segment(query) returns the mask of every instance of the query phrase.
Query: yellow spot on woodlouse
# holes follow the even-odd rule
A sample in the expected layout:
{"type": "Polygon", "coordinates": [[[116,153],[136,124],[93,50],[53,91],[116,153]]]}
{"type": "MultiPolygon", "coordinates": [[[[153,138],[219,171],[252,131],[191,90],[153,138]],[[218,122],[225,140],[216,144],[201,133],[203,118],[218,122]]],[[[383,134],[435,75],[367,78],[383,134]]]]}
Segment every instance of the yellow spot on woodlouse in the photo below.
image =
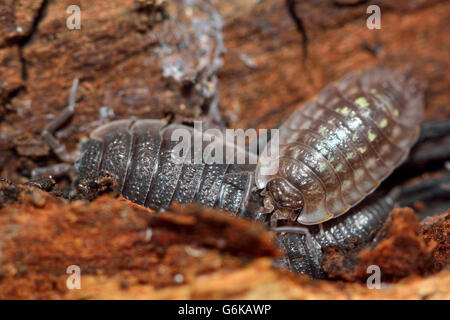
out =
{"type": "Polygon", "coordinates": [[[354,133],[352,137],[352,141],[355,142],[356,142],[358,138],[357,133],[354,133]]]}
{"type": "Polygon", "coordinates": [[[346,159],[352,159],[354,156],[353,152],[351,152],[347,154],[346,159]]]}
{"type": "Polygon", "coordinates": [[[358,150],[361,154],[364,154],[366,151],[366,147],[359,147],[358,150]]]}
{"type": "Polygon", "coordinates": [[[350,111],[348,107],[346,106],[345,106],[341,108],[337,108],[336,111],[346,116],[348,115],[350,111]]]}
{"type": "Polygon", "coordinates": [[[368,133],[368,138],[370,142],[373,142],[375,140],[376,136],[376,134],[374,134],[369,128],[368,133]]]}
{"type": "Polygon", "coordinates": [[[324,170],[327,166],[325,162],[320,162],[319,167],[319,171],[321,172],[325,171],[324,170]]]}
{"type": "Polygon", "coordinates": [[[344,107],[341,109],[341,113],[345,116],[347,116],[349,114],[350,110],[348,107],[344,107]]]}
{"type": "Polygon", "coordinates": [[[371,94],[374,94],[374,96],[377,92],[378,91],[374,88],[370,89],[371,94]]]}
{"type": "Polygon", "coordinates": [[[387,126],[388,122],[389,121],[385,118],[381,120],[379,124],[379,125],[381,128],[385,128],[387,126]]]}
{"type": "Polygon", "coordinates": [[[320,126],[318,130],[318,131],[320,134],[324,134],[326,131],[326,127],[324,126],[320,126]]]}
{"type": "Polygon", "coordinates": [[[328,121],[329,124],[334,124],[335,119],[334,118],[329,120],[328,121]]]}
{"type": "Polygon", "coordinates": [[[398,117],[399,116],[399,112],[398,109],[393,109],[393,113],[394,117],[398,117]]]}
{"type": "Polygon", "coordinates": [[[368,107],[369,105],[369,103],[365,97],[360,97],[356,99],[355,100],[354,102],[359,106],[363,108],[368,107]]]}
{"type": "Polygon", "coordinates": [[[336,172],[340,172],[341,171],[343,167],[342,164],[338,164],[335,169],[336,172]]]}

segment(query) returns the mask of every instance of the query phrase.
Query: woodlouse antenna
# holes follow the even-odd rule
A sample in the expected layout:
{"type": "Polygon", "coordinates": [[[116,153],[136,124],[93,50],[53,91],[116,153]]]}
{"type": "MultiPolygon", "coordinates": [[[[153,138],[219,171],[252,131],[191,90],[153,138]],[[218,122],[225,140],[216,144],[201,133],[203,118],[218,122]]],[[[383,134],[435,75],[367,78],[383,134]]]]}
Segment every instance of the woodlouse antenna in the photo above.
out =
{"type": "Polygon", "coordinates": [[[80,79],[76,78],[72,81],[71,91],[68,98],[68,104],[64,110],[54,119],[49,124],[40,134],[55,154],[64,164],[58,164],[44,168],[38,168],[33,170],[31,176],[35,177],[43,175],[59,176],[64,174],[68,174],[72,180],[75,176],[75,170],[72,165],[80,156],[78,149],[71,153],[68,152],[64,144],[57,140],[54,135],[54,132],[61,126],[74,114],[76,106],[76,96],[80,79]]]}

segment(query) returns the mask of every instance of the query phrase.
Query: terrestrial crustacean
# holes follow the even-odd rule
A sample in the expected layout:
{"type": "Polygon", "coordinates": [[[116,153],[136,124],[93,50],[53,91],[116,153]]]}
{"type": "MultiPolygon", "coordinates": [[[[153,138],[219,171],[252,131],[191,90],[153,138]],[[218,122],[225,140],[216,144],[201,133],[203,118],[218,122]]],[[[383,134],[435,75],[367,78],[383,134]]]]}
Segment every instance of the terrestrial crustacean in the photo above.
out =
{"type": "Polygon", "coordinates": [[[424,106],[423,93],[411,78],[384,68],[374,68],[360,74],[350,73],[341,80],[322,89],[316,98],[292,114],[280,129],[280,151],[278,156],[279,170],[274,174],[265,174],[274,159],[261,157],[256,172],[256,183],[259,189],[267,189],[266,205],[275,208],[277,215],[286,216],[304,225],[312,225],[322,223],[345,213],[368,195],[398,166],[407,158],[410,149],[417,139],[424,106]]]}
{"type": "MultiPolygon", "coordinates": [[[[206,159],[198,164],[193,161],[176,162],[171,154],[177,143],[170,138],[177,128],[193,132],[194,128],[179,124],[169,124],[161,120],[117,120],[97,128],[83,145],[81,155],[75,164],[78,175],[75,185],[85,187],[84,181],[104,173],[112,174],[116,178],[121,193],[129,200],[154,209],[168,208],[173,203],[199,203],[225,210],[237,216],[250,218],[266,223],[279,233],[278,242],[287,255],[284,264],[296,271],[322,277],[323,247],[332,245],[343,246],[346,239],[353,236],[368,242],[380,228],[391,210],[404,193],[396,190],[377,200],[372,197],[362,202],[388,175],[406,159],[411,148],[418,138],[424,103],[422,90],[409,76],[386,68],[374,68],[360,73],[352,73],[321,90],[316,98],[297,111],[279,128],[279,154],[275,157],[260,157],[258,164],[223,164],[211,163],[206,159]],[[279,167],[276,173],[266,174],[276,159],[279,167]]],[[[68,110],[45,130],[43,135],[58,156],[66,152],[52,137],[52,131],[73,112],[76,87],[75,81],[68,110]]],[[[245,154],[249,151],[235,149],[245,154]]]]}

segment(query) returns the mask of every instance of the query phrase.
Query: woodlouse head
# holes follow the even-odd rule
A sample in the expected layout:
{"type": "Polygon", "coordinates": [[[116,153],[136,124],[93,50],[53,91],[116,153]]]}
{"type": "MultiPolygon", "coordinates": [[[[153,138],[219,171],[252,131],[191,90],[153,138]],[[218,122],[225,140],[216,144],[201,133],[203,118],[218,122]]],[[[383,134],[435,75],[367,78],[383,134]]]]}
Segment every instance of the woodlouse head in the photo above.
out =
{"type": "Polygon", "coordinates": [[[272,212],[276,210],[284,211],[289,213],[289,216],[292,221],[296,220],[303,210],[305,205],[303,195],[286,180],[282,178],[277,178],[269,181],[266,187],[266,193],[264,201],[264,206],[267,211],[272,212]]]}

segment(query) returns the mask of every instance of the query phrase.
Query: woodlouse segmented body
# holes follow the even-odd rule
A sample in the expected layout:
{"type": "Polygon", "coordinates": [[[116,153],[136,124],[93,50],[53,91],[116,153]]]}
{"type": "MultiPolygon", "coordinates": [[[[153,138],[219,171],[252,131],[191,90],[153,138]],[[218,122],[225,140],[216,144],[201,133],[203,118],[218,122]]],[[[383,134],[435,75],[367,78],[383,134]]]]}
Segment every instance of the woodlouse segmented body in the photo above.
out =
{"type": "Polygon", "coordinates": [[[273,158],[260,157],[258,165],[245,165],[174,163],[170,154],[177,142],[171,140],[172,133],[179,128],[194,130],[188,126],[169,124],[159,120],[119,120],[100,127],[91,134],[91,139],[83,145],[82,155],[76,164],[80,180],[91,175],[95,176],[104,171],[114,174],[124,197],[139,204],[156,209],[169,207],[173,201],[184,203],[199,203],[220,208],[240,216],[268,222],[271,215],[282,213],[281,218],[289,217],[292,222],[310,225],[325,222],[321,233],[317,225],[309,227],[318,254],[311,254],[303,234],[281,234],[277,239],[286,253],[286,264],[296,271],[319,277],[323,275],[320,263],[322,256],[321,247],[329,245],[344,246],[344,240],[349,237],[368,239],[379,229],[394,205],[390,197],[355,206],[377,187],[379,183],[404,161],[417,138],[423,109],[423,97],[421,92],[410,78],[385,68],[375,68],[359,74],[351,74],[322,90],[315,99],[293,114],[280,128],[279,171],[275,174],[265,175],[266,169],[272,165],[273,158]],[[349,214],[330,221],[325,221],[341,215],[351,209],[349,214]]]}
{"type": "Polygon", "coordinates": [[[423,111],[423,94],[411,79],[383,68],[375,68],[359,74],[349,74],[338,82],[330,85],[320,91],[316,98],[292,114],[288,120],[281,126],[279,139],[280,149],[278,157],[279,169],[276,174],[264,175],[265,170],[271,166],[273,158],[260,158],[256,174],[256,183],[259,189],[267,188],[266,205],[282,211],[293,220],[306,225],[318,224],[343,214],[362,200],[370,193],[398,166],[405,160],[411,147],[417,139],[423,111]]]}
{"type": "MultiPolygon", "coordinates": [[[[120,120],[112,122],[100,127],[90,134],[91,139],[83,145],[82,155],[75,165],[78,171],[80,180],[91,174],[95,176],[102,172],[109,172],[116,176],[120,190],[124,197],[136,203],[155,209],[168,208],[173,202],[184,203],[200,203],[205,205],[219,208],[240,216],[252,215],[253,219],[258,219],[258,208],[261,208],[261,198],[251,192],[254,182],[253,175],[256,165],[215,164],[205,158],[201,163],[194,163],[194,129],[188,126],[172,124],[168,125],[162,120],[120,120]],[[172,151],[179,141],[173,141],[172,136],[179,128],[190,133],[192,150],[190,162],[178,163],[172,157],[172,151]]],[[[203,149],[212,142],[203,142],[203,149]]]]}

